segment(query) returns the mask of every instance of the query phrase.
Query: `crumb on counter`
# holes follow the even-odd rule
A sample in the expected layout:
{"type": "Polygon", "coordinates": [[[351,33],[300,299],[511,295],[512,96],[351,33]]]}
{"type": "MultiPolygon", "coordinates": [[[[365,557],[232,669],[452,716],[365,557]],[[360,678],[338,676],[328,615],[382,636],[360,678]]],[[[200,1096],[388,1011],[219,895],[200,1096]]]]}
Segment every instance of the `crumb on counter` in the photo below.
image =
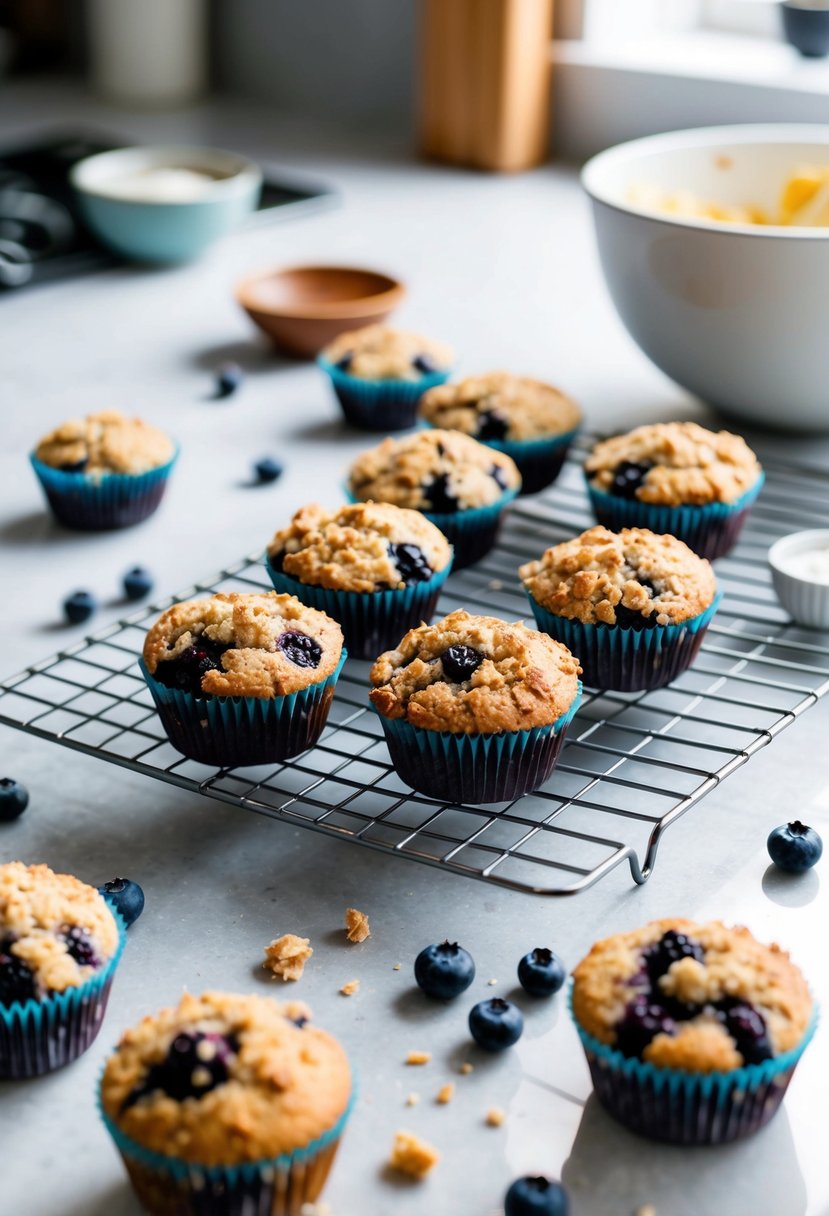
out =
{"type": "Polygon", "coordinates": [[[498,1107],[491,1107],[486,1111],[485,1121],[488,1126],[495,1127],[499,1127],[503,1125],[506,1119],[506,1114],[504,1110],[498,1107]]]}
{"type": "Polygon", "coordinates": [[[459,1068],[459,1072],[463,1075],[467,1075],[473,1072],[474,1066],[468,1061],[464,1061],[459,1068]]]}
{"type": "Polygon", "coordinates": [[[274,940],[264,949],[266,960],[262,965],[271,971],[275,977],[281,977],[283,981],[296,981],[302,976],[305,964],[314,952],[309,943],[310,939],[288,933],[274,940]]]}
{"type": "Polygon", "coordinates": [[[406,1058],[406,1064],[414,1066],[425,1065],[429,1063],[432,1057],[430,1052],[413,1050],[409,1052],[406,1058]]]}
{"type": "Polygon", "coordinates": [[[400,971],[402,965],[399,963],[397,963],[393,965],[392,970],[396,971],[400,971]]]}
{"type": "Polygon", "coordinates": [[[657,1216],[656,1208],[651,1204],[645,1204],[637,1208],[633,1216],[657,1216]]]}
{"type": "Polygon", "coordinates": [[[492,978],[488,980],[488,984],[489,986],[493,986],[497,985],[498,981],[494,978],[492,978]]]}
{"type": "Polygon", "coordinates": [[[418,1093],[414,1092],[410,1092],[407,1096],[406,1100],[405,1105],[411,1107],[416,1106],[420,1101],[420,1097],[418,1093]]]}
{"type": "Polygon", "coordinates": [[[343,984],[339,990],[342,995],[349,997],[355,994],[360,988],[360,979],[353,979],[343,984]]]}
{"type": "Polygon", "coordinates": [[[345,922],[347,941],[355,943],[361,943],[371,936],[368,918],[365,914],[354,908],[347,908],[345,914],[345,922]]]}
{"type": "Polygon", "coordinates": [[[389,1162],[391,1168],[416,1179],[424,1178],[439,1161],[440,1155],[434,1147],[408,1131],[398,1131],[395,1135],[389,1162]]]}
{"type": "Polygon", "coordinates": [[[455,1084],[452,1082],[448,1082],[441,1087],[436,1096],[436,1103],[442,1105],[446,1105],[451,1102],[455,1091],[455,1084]]]}

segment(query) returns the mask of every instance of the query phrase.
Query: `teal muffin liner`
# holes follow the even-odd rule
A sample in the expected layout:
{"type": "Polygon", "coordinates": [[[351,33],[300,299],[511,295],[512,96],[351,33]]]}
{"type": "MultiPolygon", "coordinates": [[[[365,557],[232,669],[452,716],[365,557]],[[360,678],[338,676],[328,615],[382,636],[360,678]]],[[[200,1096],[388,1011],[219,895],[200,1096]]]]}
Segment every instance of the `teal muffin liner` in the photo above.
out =
{"type": "Polygon", "coordinates": [[[27,1079],[45,1074],[71,1063],[88,1049],[99,1033],[106,1009],[112,983],[126,940],[126,928],[120,915],[110,904],[110,909],[118,927],[118,944],[114,953],[103,968],[83,984],[45,997],[0,1006],[0,1081],[27,1079]]]}
{"type": "Polygon", "coordinates": [[[520,731],[473,735],[433,731],[416,727],[405,721],[380,716],[393,766],[403,781],[421,793],[444,802],[475,804],[510,801],[543,785],[551,775],[564,742],[567,729],[580,705],[582,686],[579,681],[576,695],[569,709],[552,724],[520,731]]]}
{"type": "Polygon", "coordinates": [[[345,417],[349,424],[360,429],[382,432],[389,432],[408,429],[416,425],[416,410],[421,397],[427,390],[448,380],[452,372],[451,368],[426,374],[416,381],[397,379],[367,379],[351,375],[319,355],[316,363],[329,376],[345,417]]]}
{"type": "Polygon", "coordinates": [[[597,521],[615,532],[625,527],[643,527],[659,534],[671,534],[683,541],[700,556],[713,560],[728,553],[737,541],[753,504],[760,493],[766,476],[761,472],[755,484],[732,504],[714,503],[703,506],[663,506],[617,497],[594,488],[587,479],[588,494],[597,521]]]}
{"type": "Polygon", "coordinates": [[[658,626],[640,631],[598,623],[585,623],[556,615],[541,606],[525,588],[538,628],[566,646],[579,659],[585,684],[595,688],[628,692],[662,687],[675,679],[691,666],[697,655],[706,631],[722,600],[722,592],[717,592],[711,604],[704,612],[678,625],[658,626]]]}
{"type": "Polygon", "coordinates": [[[139,666],[149,688],[170,743],[184,755],[206,765],[225,768],[278,762],[300,754],[316,742],[325,726],[336,683],[347,656],[344,648],[337,667],[327,678],[292,694],[270,698],[242,697],[198,697],[183,691],[169,688],[154,678],[140,658],[139,666]]]}
{"type": "Polygon", "coordinates": [[[429,580],[401,589],[390,589],[371,592],[337,591],[303,583],[290,575],[275,569],[266,554],[265,565],[275,591],[292,595],[308,606],[325,612],[341,625],[348,651],[356,659],[375,659],[379,653],[397,644],[405,633],[422,622],[429,622],[434,614],[442,587],[451,570],[452,560],[429,580]]]}
{"type": "Polygon", "coordinates": [[[321,1193],[338,1148],[338,1144],[355,1104],[356,1086],[352,1091],[347,1107],[332,1128],[319,1137],[293,1152],[235,1166],[200,1166],[144,1148],[118,1128],[103,1109],[100,1083],[97,1100],[99,1115],[121,1156],[137,1196],[148,1212],[160,1216],[299,1216],[303,1205],[313,1203],[321,1193]]]}
{"type": "Polygon", "coordinates": [[[819,1018],[817,1006],[799,1046],[763,1063],[719,1073],[692,1073],[658,1067],[635,1058],[631,1058],[591,1037],[580,1025],[573,1012],[571,983],[568,1007],[587,1059],[596,1096],[611,1116],[632,1131],[655,1140],[691,1146],[718,1145],[749,1136],[768,1123],[779,1108],[799,1060],[814,1035],[819,1018]]]}
{"type": "Polygon", "coordinates": [[[168,479],[180,452],[177,448],[172,458],[164,465],[142,474],[135,475],[111,473],[96,479],[81,472],[73,473],[46,465],[31,454],[30,461],[55,516],[65,527],[87,531],[111,530],[134,525],[148,518],[158,507],[166,489],[168,479]]]}

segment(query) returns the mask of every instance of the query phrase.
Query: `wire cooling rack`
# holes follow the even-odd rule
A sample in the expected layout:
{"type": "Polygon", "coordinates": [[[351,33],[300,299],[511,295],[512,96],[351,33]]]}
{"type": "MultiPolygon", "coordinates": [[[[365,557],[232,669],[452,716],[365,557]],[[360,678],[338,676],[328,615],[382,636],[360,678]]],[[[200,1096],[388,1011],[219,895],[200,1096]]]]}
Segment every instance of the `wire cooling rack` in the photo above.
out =
{"type": "MultiPolygon", "coordinates": [[[[146,629],[169,601],[147,607],[0,684],[0,722],[112,763],[273,818],[520,891],[548,896],[573,894],[594,884],[626,860],[636,884],[650,877],[664,831],[829,690],[829,635],[795,627],[776,601],[764,560],[770,542],[790,531],[826,523],[829,513],[829,475],[766,460],[767,482],[736,551],[716,564],[725,597],[693,668],[668,688],[635,695],[587,690],[554,773],[543,789],[507,804],[478,807],[444,805],[411,792],[391,768],[380,724],[366,702],[368,663],[349,660],[338,685],[327,727],[317,745],[302,756],[275,766],[216,771],[182,757],[167,742],[136,664],[146,629]]],[[[532,617],[516,576],[517,565],[586,527],[590,520],[577,452],[550,492],[513,506],[498,546],[484,561],[449,578],[441,602],[441,612],[460,607],[513,619],[532,617]]],[[[173,598],[181,599],[208,592],[271,587],[259,556],[252,556],[173,598]]]]}

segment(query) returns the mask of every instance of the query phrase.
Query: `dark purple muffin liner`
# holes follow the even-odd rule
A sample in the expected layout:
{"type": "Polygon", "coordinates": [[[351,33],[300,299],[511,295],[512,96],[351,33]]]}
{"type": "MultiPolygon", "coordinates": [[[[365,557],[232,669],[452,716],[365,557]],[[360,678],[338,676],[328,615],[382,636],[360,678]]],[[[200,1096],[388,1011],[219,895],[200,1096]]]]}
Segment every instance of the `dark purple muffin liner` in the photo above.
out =
{"type": "Polygon", "coordinates": [[[570,708],[553,724],[526,730],[487,735],[471,735],[432,731],[416,727],[402,719],[389,719],[380,715],[393,766],[403,781],[422,794],[444,802],[474,804],[510,801],[543,785],[552,773],[563,745],[567,729],[578,708],[581,698],[581,682],[570,708]]]}
{"type": "Polygon", "coordinates": [[[0,1080],[21,1080],[43,1075],[71,1063],[86,1051],[98,1035],[104,1016],[114,976],[126,939],[125,927],[119,914],[110,907],[118,927],[119,941],[115,952],[101,971],[83,984],[46,997],[41,1000],[32,999],[7,1006],[0,1005],[0,1080]]]}
{"type": "Polygon", "coordinates": [[[268,698],[242,697],[198,697],[183,691],[169,688],[153,677],[140,658],[139,666],[149,688],[170,743],[185,756],[209,766],[227,768],[278,762],[300,754],[316,742],[326,723],[336,683],[348,654],[344,648],[338,666],[327,678],[293,694],[268,698]]]}
{"type": "Polygon", "coordinates": [[[635,1058],[631,1058],[591,1037],[580,1025],[573,1014],[571,986],[570,1010],[589,1065],[596,1096],[611,1116],[632,1131],[655,1140],[691,1146],[719,1145],[749,1136],[769,1122],[781,1104],[797,1064],[816,1030],[818,1015],[817,1008],[798,1047],[773,1059],[727,1072],[693,1073],[658,1067],[635,1058]]]}
{"type": "Polygon", "coordinates": [[[317,360],[318,365],[329,376],[347,422],[356,428],[378,432],[390,432],[413,428],[416,424],[417,406],[423,394],[429,389],[445,382],[451,374],[451,368],[426,374],[414,381],[388,378],[380,379],[368,379],[351,375],[321,356],[317,360]]]}
{"type": "Polygon", "coordinates": [[[452,559],[429,580],[400,589],[381,590],[373,592],[336,591],[305,583],[273,567],[266,555],[265,564],[272,583],[277,592],[293,595],[306,605],[325,612],[341,625],[349,654],[354,658],[373,659],[384,650],[397,645],[404,634],[422,622],[429,622],[434,614],[444,584],[452,567],[452,559]]]}
{"type": "Polygon", "coordinates": [[[735,545],[750,511],[764,484],[765,476],[762,471],[754,485],[732,504],[714,503],[703,506],[662,506],[614,496],[594,488],[587,479],[588,493],[595,516],[599,523],[616,532],[628,526],[646,528],[658,534],[670,534],[681,540],[700,556],[711,560],[725,555],[735,545]]]}
{"type": "Polygon", "coordinates": [[[141,474],[111,474],[95,479],[83,473],[72,473],[46,465],[31,454],[30,461],[55,516],[65,527],[86,531],[112,530],[134,525],[148,518],[158,507],[166,490],[167,482],[178,456],[178,449],[166,465],[141,474]]]}
{"type": "Polygon", "coordinates": [[[628,692],[662,687],[680,676],[694,662],[708,627],[722,599],[722,592],[717,592],[711,604],[704,612],[680,624],[656,627],[639,631],[598,623],[585,623],[559,616],[542,607],[527,590],[528,597],[538,628],[566,646],[579,659],[585,684],[595,688],[628,692]]]}

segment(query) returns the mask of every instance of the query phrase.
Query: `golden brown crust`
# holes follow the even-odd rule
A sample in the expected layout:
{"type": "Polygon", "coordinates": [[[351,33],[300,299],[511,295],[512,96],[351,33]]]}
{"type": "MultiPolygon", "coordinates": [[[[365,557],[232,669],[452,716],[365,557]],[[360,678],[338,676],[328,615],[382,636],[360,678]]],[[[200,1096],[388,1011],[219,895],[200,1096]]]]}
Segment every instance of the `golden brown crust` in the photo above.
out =
{"type": "Polygon", "coordinates": [[[102,1103],[107,1114],[122,1131],[145,1148],[205,1166],[241,1164],[290,1152],[311,1142],[334,1126],[348,1104],[352,1084],[347,1058],[336,1040],[322,1030],[291,1022],[292,1008],[268,998],[209,992],[199,997],[186,994],[177,1007],[163,1009],[125,1032],[116,1051],[108,1058],[102,1083],[102,1103]],[[178,1101],[157,1088],[135,1099],[135,1094],[146,1082],[150,1068],[163,1061],[176,1034],[196,1032],[235,1036],[239,1049],[229,1057],[228,1080],[201,1095],[178,1101]]]}
{"type": "Polygon", "coordinates": [[[382,653],[371,668],[371,701],[382,715],[392,719],[406,718],[412,725],[426,729],[471,734],[514,731],[552,724],[568,710],[577,694],[580,666],[566,647],[518,622],[511,624],[492,617],[471,615],[460,609],[432,625],[422,625],[408,632],[395,650],[382,653]],[[446,680],[441,656],[451,645],[469,646],[485,657],[467,681],[459,682],[446,680]]]}
{"type": "Polygon", "coordinates": [[[354,908],[348,907],[345,913],[345,924],[347,940],[352,943],[361,943],[371,936],[369,920],[366,914],[354,908]]]}
{"type": "Polygon", "coordinates": [[[415,1179],[423,1179],[440,1160],[440,1154],[434,1147],[411,1132],[401,1130],[396,1132],[389,1160],[390,1168],[415,1179]]]}
{"type": "Polygon", "coordinates": [[[267,549],[271,561],[281,556],[283,571],[303,583],[335,590],[370,592],[380,589],[405,587],[399,568],[389,549],[390,544],[413,544],[420,548],[434,573],[443,570],[451,559],[452,548],[438,528],[419,512],[398,507],[388,503],[365,502],[344,506],[331,513],[315,502],[297,511],[288,527],[278,530],[267,549]]]}
{"type": "Polygon", "coordinates": [[[454,353],[448,346],[417,334],[378,324],[341,334],[321,353],[329,363],[335,364],[350,356],[346,374],[367,379],[396,379],[414,381],[422,379],[425,373],[413,363],[417,357],[425,355],[436,370],[448,370],[454,360],[454,353]]]}
{"type": "Polygon", "coordinates": [[[0,940],[11,955],[23,960],[32,971],[41,996],[79,986],[96,975],[101,968],[79,964],[67,950],[67,943],[59,932],[63,928],[79,927],[87,931],[95,954],[103,966],[116,952],[119,936],[116,921],[106,901],[97,890],[71,875],[55,873],[44,864],[28,866],[20,861],[0,865],[0,940]]]}
{"type": "Polygon", "coordinates": [[[87,476],[98,477],[111,473],[138,475],[165,465],[173,456],[175,449],[172,440],[163,432],[137,418],[128,418],[116,411],[108,411],[65,422],[40,440],[34,453],[39,461],[54,468],[84,464],[83,471],[87,476]]]}
{"type": "Polygon", "coordinates": [[[716,581],[710,563],[694,553],[681,541],[671,535],[658,535],[646,529],[631,528],[615,533],[602,526],[595,526],[573,539],[547,549],[540,559],[522,565],[518,573],[530,594],[542,607],[559,616],[587,623],[616,624],[616,610],[619,605],[648,617],[656,613],[657,625],[677,624],[699,615],[711,604],[716,593],[716,581]]]}
{"type": "Polygon", "coordinates": [[[724,431],[712,432],[692,422],[648,424],[596,444],[585,464],[585,470],[593,487],[609,493],[616,468],[623,461],[652,464],[635,494],[637,499],[646,503],[669,506],[733,503],[755,484],[761,473],[761,467],[754,453],[740,436],[724,431]]]}
{"type": "Polygon", "coordinates": [[[582,421],[581,410],[571,398],[553,386],[537,380],[500,371],[496,371],[433,387],[422,397],[418,407],[419,415],[432,426],[459,431],[476,438],[482,423],[492,415],[507,428],[504,438],[509,441],[529,440],[555,436],[575,430],[582,421]]]}
{"type": "Polygon", "coordinates": [[[309,939],[288,933],[272,941],[264,948],[265,958],[264,967],[285,982],[299,980],[303,974],[305,965],[314,952],[309,939]]]}
{"type": "Polygon", "coordinates": [[[201,679],[202,692],[213,695],[269,698],[290,694],[322,681],[332,674],[340,660],[343,644],[341,627],[323,612],[306,606],[293,596],[264,592],[260,594],[220,593],[205,599],[176,603],[164,612],[147,634],[143,650],[144,662],[152,675],[160,664],[176,658],[200,636],[231,647],[221,655],[222,670],[209,670],[201,679]],[[316,667],[302,667],[294,663],[278,647],[282,634],[292,631],[301,632],[314,639],[321,648],[320,662],[316,667]]]}
{"type": "Polygon", "coordinates": [[[742,1066],[743,1060],[735,1043],[711,1009],[712,1004],[730,996],[750,1003],[762,1014],[776,1056],[800,1044],[810,1020],[813,1002],[803,975],[777,945],[766,946],[756,941],[746,927],[728,927],[717,921],[701,924],[682,918],[664,918],[638,929],[599,940],[574,970],[573,1010],[578,1023],[599,1042],[614,1045],[617,1025],[633,995],[646,990],[647,978],[643,978],[642,951],[672,929],[688,936],[704,950],[704,964],[691,957],[674,962],[658,983],[663,995],[702,1007],[702,1011],[679,1024],[677,1035],[657,1034],[643,1054],[643,1059],[657,1066],[700,1072],[724,1071],[742,1066]]]}
{"type": "Polygon", "coordinates": [[[518,490],[521,484],[520,473],[510,457],[457,431],[426,429],[398,439],[387,438],[378,446],[362,454],[352,465],[349,478],[349,488],[356,499],[394,503],[398,506],[437,512],[429,495],[429,486],[438,478],[446,479],[446,489],[461,510],[490,505],[501,499],[506,488],[518,490]]]}

